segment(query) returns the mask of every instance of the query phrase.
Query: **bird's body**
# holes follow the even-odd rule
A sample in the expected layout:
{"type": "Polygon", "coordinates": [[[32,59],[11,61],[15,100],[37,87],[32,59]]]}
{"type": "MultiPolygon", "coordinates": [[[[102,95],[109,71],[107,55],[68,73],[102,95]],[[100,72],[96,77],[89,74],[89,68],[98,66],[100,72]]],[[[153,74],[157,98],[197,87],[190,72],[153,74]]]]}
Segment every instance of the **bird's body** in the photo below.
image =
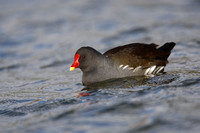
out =
{"type": "Polygon", "coordinates": [[[83,73],[82,78],[82,82],[84,85],[88,85],[93,83],[102,81],[114,78],[120,78],[132,76],[140,76],[144,75],[147,76],[151,76],[164,71],[164,68],[168,62],[167,59],[170,55],[171,51],[175,45],[175,43],[171,42],[167,43],[162,46],[158,48],[158,45],[154,44],[150,44],[134,43],[121,46],[113,48],[102,54],[96,50],[90,47],[82,47],[76,52],[75,56],[75,60],[70,69],[80,68],[81,69],[83,73]]]}

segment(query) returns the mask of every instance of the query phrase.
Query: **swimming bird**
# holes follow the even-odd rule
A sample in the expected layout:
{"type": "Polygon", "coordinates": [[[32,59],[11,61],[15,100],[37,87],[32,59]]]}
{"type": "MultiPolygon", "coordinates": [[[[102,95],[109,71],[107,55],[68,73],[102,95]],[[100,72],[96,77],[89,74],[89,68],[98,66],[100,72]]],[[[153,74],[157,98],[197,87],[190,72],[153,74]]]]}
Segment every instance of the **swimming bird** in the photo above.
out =
{"type": "Polygon", "coordinates": [[[82,81],[83,85],[87,85],[106,80],[116,78],[120,78],[134,76],[151,76],[155,75],[159,73],[163,73],[165,67],[168,62],[167,59],[169,56],[172,50],[176,44],[173,42],[168,42],[163,45],[164,46],[159,47],[159,45],[153,43],[151,44],[137,43],[133,43],[121,46],[116,47],[109,50],[102,54],[95,49],[91,47],[83,47],[79,48],[75,54],[74,59],[74,61],[70,68],[70,72],[76,68],[80,68],[83,73],[82,76],[82,81]]]}

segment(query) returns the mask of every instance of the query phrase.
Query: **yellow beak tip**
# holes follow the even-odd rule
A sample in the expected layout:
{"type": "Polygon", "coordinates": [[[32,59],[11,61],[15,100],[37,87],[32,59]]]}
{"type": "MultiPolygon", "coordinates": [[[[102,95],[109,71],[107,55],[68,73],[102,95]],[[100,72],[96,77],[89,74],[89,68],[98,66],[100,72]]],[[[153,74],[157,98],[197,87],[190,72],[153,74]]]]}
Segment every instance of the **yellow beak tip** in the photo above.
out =
{"type": "Polygon", "coordinates": [[[76,68],[74,67],[70,67],[70,69],[68,70],[72,71],[76,68]]]}

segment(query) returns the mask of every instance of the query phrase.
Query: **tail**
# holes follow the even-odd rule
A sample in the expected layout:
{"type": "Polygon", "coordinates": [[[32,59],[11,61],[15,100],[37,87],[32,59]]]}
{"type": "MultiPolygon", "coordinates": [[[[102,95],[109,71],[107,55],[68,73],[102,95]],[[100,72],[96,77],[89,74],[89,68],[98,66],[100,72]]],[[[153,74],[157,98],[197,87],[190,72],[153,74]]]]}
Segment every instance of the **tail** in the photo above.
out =
{"type": "Polygon", "coordinates": [[[169,52],[173,49],[176,44],[177,43],[172,42],[168,42],[166,43],[162,46],[159,48],[157,49],[164,51],[165,52],[169,52]]]}
{"type": "Polygon", "coordinates": [[[157,49],[160,50],[164,52],[165,53],[165,57],[164,55],[163,59],[167,59],[168,58],[170,54],[172,49],[173,49],[176,44],[177,43],[172,42],[168,42],[166,43],[162,46],[157,49]]]}

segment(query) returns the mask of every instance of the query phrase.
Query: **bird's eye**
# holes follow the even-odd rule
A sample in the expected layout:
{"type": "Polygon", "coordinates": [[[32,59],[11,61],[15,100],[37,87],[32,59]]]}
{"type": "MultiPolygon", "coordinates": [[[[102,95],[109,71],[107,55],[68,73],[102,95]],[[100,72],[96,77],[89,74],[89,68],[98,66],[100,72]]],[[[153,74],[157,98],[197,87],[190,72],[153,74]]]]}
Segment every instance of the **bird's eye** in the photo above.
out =
{"type": "Polygon", "coordinates": [[[84,60],[86,56],[84,55],[82,57],[84,60]]]}

